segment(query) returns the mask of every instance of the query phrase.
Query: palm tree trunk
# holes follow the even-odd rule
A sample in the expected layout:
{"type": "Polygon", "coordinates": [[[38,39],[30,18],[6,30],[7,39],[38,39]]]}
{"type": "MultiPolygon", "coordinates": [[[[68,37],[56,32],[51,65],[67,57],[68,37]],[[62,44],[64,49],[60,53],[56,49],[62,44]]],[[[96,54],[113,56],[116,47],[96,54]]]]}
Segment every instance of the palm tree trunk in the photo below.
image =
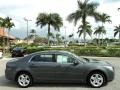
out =
{"type": "Polygon", "coordinates": [[[103,45],[103,33],[102,35],[102,47],[103,45]]]}
{"type": "Polygon", "coordinates": [[[48,46],[50,46],[50,24],[48,24],[48,46]]]}
{"type": "Polygon", "coordinates": [[[83,35],[84,41],[84,45],[86,48],[86,33],[84,29],[84,37],[83,35]]]}
{"type": "Polygon", "coordinates": [[[100,33],[98,36],[98,44],[100,47],[100,33]]]}
{"type": "MultiPolygon", "coordinates": [[[[103,45],[103,32],[102,34],[102,47],[103,45]]],[[[103,26],[103,21],[102,23],[102,28],[103,26]]]]}
{"type": "Polygon", "coordinates": [[[86,32],[85,28],[86,24],[85,26],[86,21],[86,17],[84,13],[82,21],[83,25],[83,28],[82,28],[84,31],[83,35],[84,43],[85,48],[86,46],[86,32]]]}
{"type": "Polygon", "coordinates": [[[119,33],[119,44],[120,42],[120,31],[119,33]]]}

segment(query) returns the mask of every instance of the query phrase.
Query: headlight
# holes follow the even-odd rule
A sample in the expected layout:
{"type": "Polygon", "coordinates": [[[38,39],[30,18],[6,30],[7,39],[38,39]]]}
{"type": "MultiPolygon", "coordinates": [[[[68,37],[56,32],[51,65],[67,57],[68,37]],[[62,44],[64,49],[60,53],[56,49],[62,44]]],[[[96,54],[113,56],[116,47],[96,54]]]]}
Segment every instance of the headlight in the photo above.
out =
{"type": "Polygon", "coordinates": [[[112,71],[113,71],[113,67],[109,66],[106,66],[106,68],[112,71]]]}

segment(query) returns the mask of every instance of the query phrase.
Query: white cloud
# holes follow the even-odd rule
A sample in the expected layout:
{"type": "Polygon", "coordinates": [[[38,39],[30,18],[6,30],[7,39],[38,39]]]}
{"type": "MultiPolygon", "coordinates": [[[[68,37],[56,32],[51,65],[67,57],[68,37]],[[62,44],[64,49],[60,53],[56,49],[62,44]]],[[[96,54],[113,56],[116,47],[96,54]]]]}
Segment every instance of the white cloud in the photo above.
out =
{"type": "MultiPolygon", "coordinates": [[[[32,20],[33,21],[29,22],[29,29],[35,28],[36,30],[37,28],[38,33],[42,33],[44,35],[48,32],[43,32],[48,28],[46,27],[42,29],[41,29],[35,25],[36,18],[39,13],[44,12],[50,13],[53,12],[59,13],[61,17],[62,17],[64,21],[64,25],[67,26],[67,35],[71,34],[73,31],[73,26],[72,22],[71,24],[66,21],[66,17],[72,12],[74,12],[77,8],[77,0],[28,0],[0,0],[0,16],[5,17],[5,16],[9,16],[14,19],[12,20],[15,22],[15,26],[17,26],[12,30],[12,34],[16,34],[19,37],[25,37],[26,35],[26,22],[22,19],[25,17],[32,20]],[[44,31],[42,31],[43,29],[44,31]]],[[[113,37],[113,33],[112,28],[113,30],[114,26],[119,24],[120,23],[119,20],[120,12],[117,11],[118,6],[119,8],[120,2],[114,3],[105,3],[105,1],[103,0],[93,0],[91,1],[96,1],[100,3],[100,5],[98,9],[100,12],[104,12],[110,15],[113,22],[112,24],[105,24],[107,30],[109,27],[108,34],[107,33],[106,37],[113,37]]],[[[93,19],[89,19],[90,23],[95,27],[98,25],[93,19]]],[[[64,36],[64,28],[61,28],[61,32],[63,33],[64,36]]],[[[77,27],[75,27],[75,34],[77,31],[77,27]]],[[[77,33],[75,36],[77,37],[77,33]]]]}

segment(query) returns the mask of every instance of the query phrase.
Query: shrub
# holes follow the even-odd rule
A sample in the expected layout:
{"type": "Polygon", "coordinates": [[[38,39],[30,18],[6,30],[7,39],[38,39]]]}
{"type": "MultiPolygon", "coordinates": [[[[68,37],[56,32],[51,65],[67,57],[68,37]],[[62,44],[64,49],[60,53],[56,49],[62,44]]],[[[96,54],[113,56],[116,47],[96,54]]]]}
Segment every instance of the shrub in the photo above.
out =
{"type": "Polygon", "coordinates": [[[31,53],[38,52],[38,51],[53,50],[57,50],[68,51],[76,54],[80,56],[115,56],[120,57],[120,48],[112,48],[98,47],[85,47],[87,48],[83,47],[69,47],[65,48],[61,47],[62,48],[58,47],[60,48],[56,47],[57,48],[46,47],[38,47],[32,46],[34,47],[27,47],[26,49],[28,54],[31,53]]]}
{"type": "Polygon", "coordinates": [[[108,50],[107,48],[108,55],[111,56],[115,56],[120,57],[120,48],[109,48],[108,50]]]}
{"type": "Polygon", "coordinates": [[[79,55],[92,56],[97,56],[95,55],[100,56],[101,54],[101,50],[103,49],[97,48],[78,48],[80,49],[75,49],[75,54],[79,55]]]}

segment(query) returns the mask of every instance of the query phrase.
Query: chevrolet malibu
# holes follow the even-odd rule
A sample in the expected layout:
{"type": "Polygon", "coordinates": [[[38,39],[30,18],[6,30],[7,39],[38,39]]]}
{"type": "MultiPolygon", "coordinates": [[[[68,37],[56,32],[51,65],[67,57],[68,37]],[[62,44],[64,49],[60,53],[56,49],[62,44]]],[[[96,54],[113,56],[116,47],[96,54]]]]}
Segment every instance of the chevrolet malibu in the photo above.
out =
{"type": "Polygon", "coordinates": [[[39,83],[37,82],[44,83],[83,83],[87,83],[91,86],[97,88],[107,84],[107,82],[112,81],[114,78],[114,67],[110,64],[107,62],[103,62],[103,61],[79,57],[69,52],[63,51],[43,51],[41,52],[37,52],[24,57],[11,60],[7,62],[6,66],[5,75],[8,80],[11,80],[16,82],[18,86],[22,87],[23,88],[27,87],[33,84],[34,83],[39,83]]]}

